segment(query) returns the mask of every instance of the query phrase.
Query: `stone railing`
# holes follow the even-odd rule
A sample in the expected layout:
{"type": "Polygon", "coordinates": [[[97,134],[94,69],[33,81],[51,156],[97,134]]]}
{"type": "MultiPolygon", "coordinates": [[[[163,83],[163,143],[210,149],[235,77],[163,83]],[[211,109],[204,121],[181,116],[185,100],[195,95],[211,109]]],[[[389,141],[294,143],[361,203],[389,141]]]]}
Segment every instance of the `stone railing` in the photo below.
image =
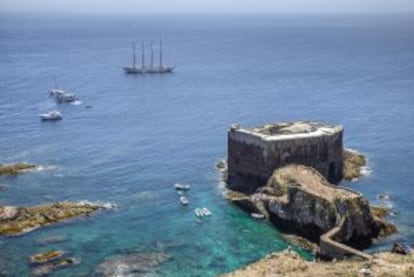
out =
{"type": "Polygon", "coordinates": [[[372,259],[372,256],[368,254],[334,240],[334,238],[341,230],[345,222],[345,218],[342,218],[340,224],[327,232],[320,237],[320,256],[327,258],[341,258],[348,254],[352,254],[363,258],[364,259],[368,260],[372,259]]]}

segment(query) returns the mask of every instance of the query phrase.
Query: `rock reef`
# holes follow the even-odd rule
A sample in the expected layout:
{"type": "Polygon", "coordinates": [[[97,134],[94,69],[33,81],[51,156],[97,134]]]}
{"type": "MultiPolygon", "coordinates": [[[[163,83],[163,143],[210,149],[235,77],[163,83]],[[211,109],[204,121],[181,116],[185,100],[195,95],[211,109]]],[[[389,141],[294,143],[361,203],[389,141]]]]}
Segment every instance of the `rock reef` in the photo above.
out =
{"type": "Polygon", "coordinates": [[[335,235],[335,241],[360,249],[368,247],[374,238],[378,237],[385,226],[382,221],[372,215],[368,201],[360,194],[349,189],[329,184],[320,173],[312,168],[300,165],[289,165],[275,171],[265,186],[258,188],[255,193],[248,195],[238,192],[230,191],[225,196],[242,208],[251,212],[259,212],[263,214],[280,229],[289,233],[295,233],[319,244],[322,235],[336,227],[340,228],[335,235]]]}
{"type": "Polygon", "coordinates": [[[156,271],[156,267],[160,264],[170,259],[170,256],[162,252],[140,252],[126,255],[118,255],[110,257],[98,266],[95,273],[99,276],[157,276],[156,271]]]}
{"type": "Polygon", "coordinates": [[[408,255],[404,256],[390,253],[380,253],[373,255],[372,259],[368,261],[349,260],[342,260],[334,263],[330,262],[312,262],[306,261],[293,251],[284,250],[283,252],[270,254],[261,260],[246,266],[233,272],[221,275],[221,277],[238,277],[253,276],[257,277],[284,276],[296,277],[309,276],[383,276],[414,276],[414,255],[408,255]]]}
{"type": "Polygon", "coordinates": [[[76,265],[80,264],[81,260],[71,257],[67,257],[67,253],[62,250],[49,250],[44,252],[33,255],[29,258],[32,268],[33,266],[32,275],[35,276],[48,276],[51,272],[64,267],[76,265]]]}
{"type": "Polygon", "coordinates": [[[344,149],[343,156],[344,160],[343,167],[343,179],[349,181],[351,181],[362,176],[363,175],[361,171],[362,167],[366,166],[367,163],[364,155],[354,150],[346,149],[344,149]]]}
{"type": "Polygon", "coordinates": [[[6,236],[23,234],[31,231],[43,226],[64,220],[80,216],[86,216],[98,210],[108,208],[104,205],[97,204],[86,202],[74,202],[64,201],[66,202],[61,202],[50,204],[28,207],[0,206],[0,235],[6,236]]]}
{"type": "Polygon", "coordinates": [[[0,162],[0,175],[16,175],[25,171],[36,168],[36,165],[34,164],[26,163],[6,164],[1,164],[0,162]]]}

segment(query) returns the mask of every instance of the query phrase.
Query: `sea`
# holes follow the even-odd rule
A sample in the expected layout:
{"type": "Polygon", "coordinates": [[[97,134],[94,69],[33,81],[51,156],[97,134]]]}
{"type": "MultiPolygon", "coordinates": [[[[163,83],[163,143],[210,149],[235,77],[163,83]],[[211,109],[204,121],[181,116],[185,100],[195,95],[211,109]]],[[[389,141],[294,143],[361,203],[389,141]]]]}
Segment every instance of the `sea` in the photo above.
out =
{"type": "MultiPolygon", "coordinates": [[[[99,276],[99,264],[136,253],[149,256],[142,268],[133,269],[136,276],[213,276],[242,267],[267,255],[288,248],[289,244],[275,227],[264,221],[257,221],[223,198],[223,187],[215,163],[226,157],[228,128],[235,123],[248,127],[280,121],[313,120],[344,125],[344,146],[365,153],[369,163],[361,179],[340,184],[362,192],[371,204],[388,206],[393,212],[387,219],[398,226],[399,234],[375,242],[366,252],[389,250],[395,240],[414,245],[414,15],[388,15],[104,15],[61,14],[34,15],[2,14],[0,18],[0,163],[30,162],[41,166],[36,170],[13,177],[0,176],[0,205],[29,206],[64,201],[97,201],[116,204],[117,208],[56,224],[20,236],[0,238],[0,276],[29,276],[33,270],[28,257],[39,252],[62,249],[82,261],[79,265],[53,271],[50,276],[99,276]],[[121,68],[132,65],[132,42],[137,44],[137,63],[140,64],[140,41],[147,42],[145,64],[149,62],[149,43],[153,41],[156,64],[160,37],[163,42],[163,62],[177,67],[172,74],[126,75],[121,68]],[[56,86],[79,96],[79,102],[57,105],[47,92],[56,86]],[[191,189],[186,194],[190,204],[186,208],[180,205],[174,183],[191,184],[191,189]],[[38,114],[57,109],[63,113],[63,121],[41,122],[38,114]],[[213,215],[197,223],[194,213],[196,207],[208,207],[213,215]],[[170,258],[163,262],[152,258],[151,253],[164,253],[170,258]],[[54,238],[61,238],[55,243],[41,243],[54,238]]],[[[313,253],[293,246],[300,255],[311,260],[313,253]]]]}

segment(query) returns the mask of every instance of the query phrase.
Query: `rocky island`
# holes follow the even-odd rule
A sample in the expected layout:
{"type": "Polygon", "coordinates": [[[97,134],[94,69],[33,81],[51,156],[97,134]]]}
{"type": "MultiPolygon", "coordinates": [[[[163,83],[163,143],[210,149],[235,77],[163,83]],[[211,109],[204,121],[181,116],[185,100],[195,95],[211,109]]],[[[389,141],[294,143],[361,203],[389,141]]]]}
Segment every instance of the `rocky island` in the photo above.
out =
{"type": "Polygon", "coordinates": [[[371,260],[371,256],[359,251],[371,245],[373,239],[396,231],[395,227],[372,213],[368,202],[360,193],[337,185],[342,179],[351,180],[361,175],[360,167],[366,164],[364,156],[357,151],[343,149],[343,127],[316,122],[299,121],[273,124],[252,128],[242,128],[238,125],[232,125],[228,133],[228,157],[227,168],[220,163],[221,176],[226,177],[227,190],[226,197],[242,208],[252,213],[262,214],[283,231],[296,234],[319,244],[318,256],[326,259],[339,258],[352,254],[371,260]]]}
{"type": "Polygon", "coordinates": [[[83,216],[87,216],[96,211],[108,208],[110,207],[107,205],[98,203],[82,202],[72,202],[66,201],[57,203],[28,207],[0,206],[0,235],[6,236],[23,234],[34,230],[41,227],[72,218],[83,216]]]}
{"type": "Polygon", "coordinates": [[[0,162],[0,175],[16,175],[25,171],[36,168],[36,164],[26,163],[6,164],[1,164],[0,162]]]}

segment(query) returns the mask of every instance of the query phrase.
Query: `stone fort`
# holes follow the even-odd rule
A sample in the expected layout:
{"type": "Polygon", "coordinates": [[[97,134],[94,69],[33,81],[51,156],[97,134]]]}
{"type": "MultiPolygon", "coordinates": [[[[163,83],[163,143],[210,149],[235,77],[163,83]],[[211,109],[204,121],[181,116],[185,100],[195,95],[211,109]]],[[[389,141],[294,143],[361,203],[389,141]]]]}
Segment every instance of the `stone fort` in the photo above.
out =
{"type": "Polygon", "coordinates": [[[243,128],[238,125],[232,125],[228,132],[228,176],[227,185],[231,189],[247,192],[253,192],[256,188],[265,184],[275,169],[290,164],[300,164],[314,168],[318,171],[331,183],[336,184],[342,179],[343,171],[343,127],[339,125],[330,125],[319,122],[301,121],[294,122],[285,122],[273,124],[268,124],[263,126],[251,128],[243,128]]]}

